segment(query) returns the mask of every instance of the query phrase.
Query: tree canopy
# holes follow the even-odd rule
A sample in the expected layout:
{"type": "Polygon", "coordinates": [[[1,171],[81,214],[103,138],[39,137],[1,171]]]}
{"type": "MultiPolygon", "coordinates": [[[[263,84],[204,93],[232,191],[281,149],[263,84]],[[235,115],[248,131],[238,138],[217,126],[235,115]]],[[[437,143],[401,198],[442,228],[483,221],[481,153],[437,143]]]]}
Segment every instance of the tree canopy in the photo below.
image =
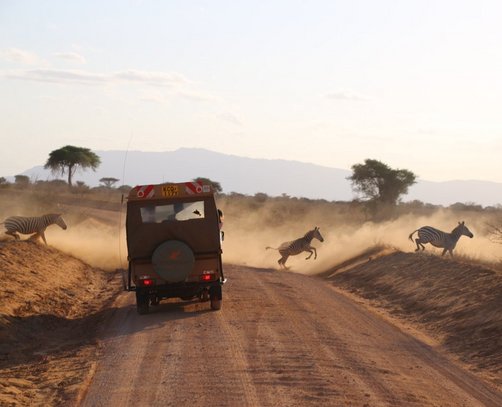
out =
{"type": "Polygon", "coordinates": [[[119,180],[119,179],[112,177],[104,177],[99,180],[99,182],[103,183],[106,188],[112,188],[114,184],[118,182],[119,180]]]}
{"type": "Polygon", "coordinates": [[[30,183],[30,179],[28,176],[24,175],[15,175],[15,184],[18,186],[28,186],[30,183]]]}
{"type": "Polygon", "coordinates": [[[416,175],[410,171],[403,169],[393,169],[378,160],[370,159],[366,159],[364,164],[356,164],[352,166],[353,174],[348,178],[351,182],[354,191],[361,194],[368,200],[377,203],[395,205],[399,199],[401,195],[406,194],[410,186],[416,183],[416,175]]]}
{"type": "Polygon", "coordinates": [[[101,162],[99,157],[88,148],[78,147],[68,145],[66,146],[51,152],[44,168],[49,169],[54,173],[59,173],[63,176],[67,171],[68,177],[68,182],[69,186],[72,186],[72,179],[75,172],[78,168],[86,169],[91,168],[94,172],[101,162]]]}
{"type": "Polygon", "coordinates": [[[215,181],[213,181],[208,178],[200,177],[198,177],[192,180],[195,182],[202,182],[203,184],[207,184],[211,185],[215,193],[220,193],[223,191],[220,183],[215,181]]]}

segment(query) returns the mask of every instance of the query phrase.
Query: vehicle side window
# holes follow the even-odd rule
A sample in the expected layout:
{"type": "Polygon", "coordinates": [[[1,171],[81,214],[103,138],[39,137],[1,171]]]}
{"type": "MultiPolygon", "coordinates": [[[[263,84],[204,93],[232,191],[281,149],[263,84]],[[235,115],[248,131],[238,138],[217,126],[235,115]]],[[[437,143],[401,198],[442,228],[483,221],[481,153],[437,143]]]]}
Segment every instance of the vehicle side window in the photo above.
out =
{"type": "Polygon", "coordinates": [[[159,223],[171,221],[183,221],[195,219],[204,219],[204,201],[198,201],[194,202],[181,202],[172,204],[158,205],[149,205],[140,208],[142,223],[159,223]]]}

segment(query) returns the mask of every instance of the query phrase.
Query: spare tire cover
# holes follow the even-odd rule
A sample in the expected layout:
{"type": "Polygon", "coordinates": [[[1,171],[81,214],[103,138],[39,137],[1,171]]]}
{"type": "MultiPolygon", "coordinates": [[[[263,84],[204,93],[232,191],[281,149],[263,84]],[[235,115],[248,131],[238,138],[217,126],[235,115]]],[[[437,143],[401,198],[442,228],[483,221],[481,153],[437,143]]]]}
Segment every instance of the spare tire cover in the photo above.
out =
{"type": "Polygon", "coordinates": [[[163,243],[156,248],[152,257],[152,262],[155,272],[163,279],[170,283],[182,282],[186,280],[189,274],[193,270],[194,262],[195,262],[194,255],[189,246],[182,242],[177,240],[170,240],[163,243]]]}

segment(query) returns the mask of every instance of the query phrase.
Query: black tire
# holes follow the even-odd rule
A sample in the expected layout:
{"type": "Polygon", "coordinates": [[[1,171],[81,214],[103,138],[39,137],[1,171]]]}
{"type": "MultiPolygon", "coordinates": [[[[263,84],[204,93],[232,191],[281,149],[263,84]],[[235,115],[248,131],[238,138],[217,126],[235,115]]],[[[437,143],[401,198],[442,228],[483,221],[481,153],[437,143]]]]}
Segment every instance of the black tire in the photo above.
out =
{"type": "Polygon", "coordinates": [[[123,289],[125,292],[127,289],[127,283],[126,270],[124,269],[122,269],[121,272],[122,279],[123,289]]]}
{"type": "Polygon", "coordinates": [[[137,292],[136,295],[137,312],[141,315],[144,315],[149,313],[149,298],[147,294],[145,294],[137,292]]]}
{"type": "Polygon", "coordinates": [[[210,301],[211,309],[214,310],[220,310],[222,306],[222,300],[215,299],[211,299],[210,301]]]}
{"type": "Polygon", "coordinates": [[[211,285],[209,294],[210,300],[210,305],[212,310],[220,310],[222,306],[222,289],[220,285],[215,285],[217,286],[212,286],[211,285]]]}

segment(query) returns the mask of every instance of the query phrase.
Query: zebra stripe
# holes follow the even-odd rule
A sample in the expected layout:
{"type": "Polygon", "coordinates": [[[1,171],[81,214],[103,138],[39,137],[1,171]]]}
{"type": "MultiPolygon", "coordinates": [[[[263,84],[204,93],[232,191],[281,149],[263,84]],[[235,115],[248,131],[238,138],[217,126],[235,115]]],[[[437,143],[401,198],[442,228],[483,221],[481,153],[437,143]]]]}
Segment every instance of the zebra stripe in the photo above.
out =
{"type": "Polygon", "coordinates": [[[315,228],[307,232],[303,237],[290,241],[282,243],[278,248],[266,247],[268,249],[278,250],[282,257],[277,261],[281,267],[286,268],[285,264],[289,256],[296,255],[301,253],[305,251],[310,253],[306,260],[310,259],[314,253],[314,259],[318,258],[317,257],[317,252],[315,247],[311,246],[311,241],[315,238],[321,242],[325,241],[321,234],[318,227],[315,228]]]}
{"type": "Polygon", "coordinates": [[[428,226],[422,227],[414,231],[409,235],[409,239],[413,241],[412,235],[416,232],[418,232],[418,238],[414,240],[417,246],[415,251],[419,251],[420,249],[425,250],[424,244],[429,243],[436,247],[444,249],[442,253],[443,257],[447,251],[453,258],[453,250],[461,236],[464,235],[472,238],[473,236],[472,232],[466,227],[464,222],[459,222],[457,226],[453,229],[451,233],[444,232],[435,228],[428,226]]]}
{"type": "Polygon", "coordinates": [[[44,232],[47,227],[53,224],[56,224],[65,230],[67,226],[60,214],[48,214],[38,217],[27,217],[15,216],[7,218],[4,222],[6,230],[6,234],[13,236],[17,240],[21,239],[18,234],[35,234],[32,238],[36,237],[35,235],[43,237],[42,238],[46,245],[47,243],[44,232]]]}

